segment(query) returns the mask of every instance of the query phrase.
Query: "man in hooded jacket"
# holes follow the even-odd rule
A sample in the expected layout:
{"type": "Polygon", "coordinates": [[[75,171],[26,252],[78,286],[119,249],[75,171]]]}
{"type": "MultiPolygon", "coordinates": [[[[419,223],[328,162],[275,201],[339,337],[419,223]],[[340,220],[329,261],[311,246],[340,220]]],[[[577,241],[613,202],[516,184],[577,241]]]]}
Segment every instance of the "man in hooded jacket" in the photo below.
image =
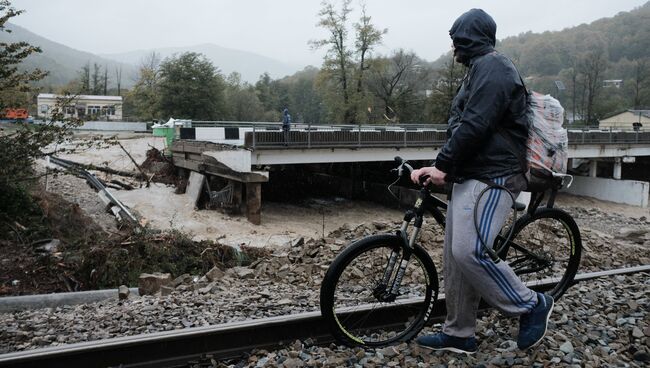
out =
{"type": "Polygon", "coordinates": [[[511,197],[501,189],[491,188],[479,199],[479,193],[489,185],[496,184],[507,187],[515,196],[527,186],[524,175],[525,165],[520,158],[525,157],[528,128],[526,116],[526,89],[513,63],[507,58],[494,50],[496,38],[496,22],[481,9],[473,9],[458,17],[450,31],[453,44],[455,60],[468,67],[468,71],[452,103],[448,125],[448,139],[438,155],[434,167],[426,167],[413,171],[411,178],[416,184],[423,178],[425,184],[443,185],[447,179],[454,178],[454,183],[448,206],[444,252],[443,258],[447,317],[441,333],[418,337],[418,344],[425,348],[470,353],[477,351],[475,335],[477,307],[481,298],[508,316],[520,316],[518,347],[525,350],[539,343],[545,334],[549,317],[553,307],[553,299],[549,296],[529,290],[505,262],[495,263],[484,250],[484,246],[492,245],[512,206],[511,197]],[[474,218],[474,206],[481,217],[474,218]],[[479,225],[480,238],[475,227],[475,220],[479,225]]]}

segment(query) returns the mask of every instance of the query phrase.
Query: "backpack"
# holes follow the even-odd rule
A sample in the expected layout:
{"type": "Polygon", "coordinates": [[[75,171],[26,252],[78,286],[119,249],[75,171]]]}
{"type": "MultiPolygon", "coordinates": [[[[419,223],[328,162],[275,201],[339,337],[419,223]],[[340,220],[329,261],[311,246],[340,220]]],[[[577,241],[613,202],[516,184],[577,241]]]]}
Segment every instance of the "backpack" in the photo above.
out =
{"type": "Polygon", "coordinates": [[[500,126],[498,130],[513,148],[513,152],[519,159],[527,180],[527,191],[536,192],[542,192],[548,189],[558,189],[562,186],[564,177],[566,177],[568,158],[568,137],[567,130],[562,125],[564,118],[564,109],[558,100],[549,95],[544,95],[537,92],[527,90],[521,79],[526,95],[526,112],[525,116],[528,126],[527,153],[525,158],[520,154],[510,136],[500,126]]]}
{"type": "Polygon", "coordinates": [[[527,115],[529,126],[529,131],[527,143],[527,163],[528,171],[527,175],[529,191],[542,191],[552,188],[559,189],[562,185],[562,180],[567,171],[568,157],[568,137],[567,130],[562,127],[564,116],[564,110],[558,100],[549,95],[545,95],[532,91],[527,96],[527,115]]]}

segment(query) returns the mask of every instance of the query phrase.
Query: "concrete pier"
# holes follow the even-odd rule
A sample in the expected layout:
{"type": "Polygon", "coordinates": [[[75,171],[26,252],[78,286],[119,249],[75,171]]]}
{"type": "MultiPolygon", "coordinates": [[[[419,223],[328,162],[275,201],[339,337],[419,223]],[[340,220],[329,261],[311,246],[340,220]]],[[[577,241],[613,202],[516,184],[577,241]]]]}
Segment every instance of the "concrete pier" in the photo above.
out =
{"type": "Polygon", "coordinates": [[[647,208],[649,199],[650,183],[643,181],[611,179],[607,178],[589,177],[575,176],[572,185],[568,189],[564,189],[563,192],[571,194],[591,197],[612,202],[621,203],[647,208]]]}

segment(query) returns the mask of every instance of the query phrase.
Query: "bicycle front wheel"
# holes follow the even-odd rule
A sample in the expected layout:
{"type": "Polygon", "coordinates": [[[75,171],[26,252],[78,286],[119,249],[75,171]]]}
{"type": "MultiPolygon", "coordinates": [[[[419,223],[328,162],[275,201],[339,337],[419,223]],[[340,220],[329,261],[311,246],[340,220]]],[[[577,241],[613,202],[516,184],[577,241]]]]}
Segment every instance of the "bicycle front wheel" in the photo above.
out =
{"type": "Polygon", "coordinates": [[[431,259],[423,248],[416,246],[407,263],[401,282],[397,282],[396,293],[389,293],[395,283],[400,263],[404,255],[401,238],[395,235],[377,235],[362,239],[346,248],[331,264],[322,282],[320,298],[321,313],[337,341],[350,346],[381,346],[411,339],[421,330],[429,317],[438,293],[438,282],[436,269],[431,259]]]}
{"type": "Polygon", "coordinates": [[[507,244],[503,244],[504,238],[508,234],[509,228],[505,228],[496,239],[495,248],[500,257],[506,261],[517,275],[531,288],[551,279],[557,282],[555,286],[546,292],[557,301],[573,282],[579,266],[582,248],[580,232],[576,223],[568,213],[556,208],[538,208],[533,215],[527,214],[517,220],[512,238],[507,244]]]}

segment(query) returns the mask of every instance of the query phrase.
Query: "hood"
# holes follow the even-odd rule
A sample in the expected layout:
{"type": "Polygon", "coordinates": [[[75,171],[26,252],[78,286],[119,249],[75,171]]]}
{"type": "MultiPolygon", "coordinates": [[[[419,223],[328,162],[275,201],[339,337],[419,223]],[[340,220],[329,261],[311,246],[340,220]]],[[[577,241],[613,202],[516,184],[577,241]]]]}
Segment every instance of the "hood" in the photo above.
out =
{"type": "Polygon", "coordinates": [[[496,24],[492,17],[481,9],[471,9],[459,17],[452,26],[449,32],[457,52],[469,59],[478,56],[486,54],[494,50],[496,39],[496,24]]]}

